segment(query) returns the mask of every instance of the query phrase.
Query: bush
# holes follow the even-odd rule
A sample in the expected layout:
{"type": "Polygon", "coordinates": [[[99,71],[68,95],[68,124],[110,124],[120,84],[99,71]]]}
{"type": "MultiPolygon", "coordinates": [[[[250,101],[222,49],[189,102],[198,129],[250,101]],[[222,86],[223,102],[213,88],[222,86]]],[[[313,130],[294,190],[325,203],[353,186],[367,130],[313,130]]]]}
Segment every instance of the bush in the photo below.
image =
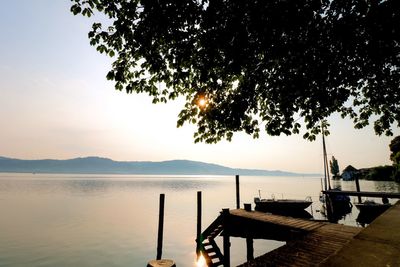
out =
{"type": "Polygon", "coordinates": [[[393,169],[394,169],[392,179],[397,182],[400,182],[400,164],[398,164],[394,166],[393,169]]]}
{"type": "MultiPolygon", "coordinates": [[[[365,179],[369,180],[384,181],[391,181],[394,179],[395,169],[393,166],[391,166],[385,165],[387,166],[380,166],[372,168],[371,168],[370,172],[366,175],[365,179]]],[[[400,172],[398,172],[399,174],[400,176],[400,172]]]]}

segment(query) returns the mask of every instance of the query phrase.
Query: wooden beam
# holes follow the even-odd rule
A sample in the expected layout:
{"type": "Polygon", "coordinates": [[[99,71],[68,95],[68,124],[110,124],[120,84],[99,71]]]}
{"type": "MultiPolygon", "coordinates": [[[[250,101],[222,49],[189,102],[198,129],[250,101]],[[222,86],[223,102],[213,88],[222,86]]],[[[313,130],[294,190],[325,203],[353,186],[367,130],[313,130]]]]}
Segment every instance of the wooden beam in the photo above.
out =
{"type": "Polygon", "coordinates": [[[324,194],[335,195],[341,195],[356,196],[375,197],[379,198],[383,197],[392,198],[396,198],[400,199],[400,193],[388,192],[373,192],[363,191],[359,192],[355,191],[345,191],[329,190],[326,190],[322,191],[324,194]]]}

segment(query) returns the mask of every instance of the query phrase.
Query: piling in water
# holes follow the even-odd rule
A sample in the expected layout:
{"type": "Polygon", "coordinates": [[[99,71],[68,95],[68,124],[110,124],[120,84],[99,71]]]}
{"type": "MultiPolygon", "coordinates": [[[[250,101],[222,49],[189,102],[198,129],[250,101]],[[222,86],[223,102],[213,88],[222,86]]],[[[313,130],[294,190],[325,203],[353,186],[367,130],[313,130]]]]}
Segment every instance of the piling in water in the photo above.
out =
{"type": "MultiPolygon", "coordinates": [[[[357,176],[357,174],[355,178],[356,190],[358,192],[360,192],[360,189],[359,180],[357,176]]],[[[358,203],[362,203],[362,201],[361,196],[358,196],[358,203]]]]}
{"type": "Polygon", "coordinates": [[[202,193],[203,192],[199,191],[197,193],[197,235],[196,233],[197,238],[196,251],[197,259],[199,259],[200,255],[200,245],[202,242],[201,233],[201,229],[202,211],[202,193]]]}
{"type": "Polygon", "coordinates": [[[163,234],[164,216],[164,208],[165,198],[165,194],[160,194],[159,207],[159,219],[158,234],[157,251],[157,255],[156,259],[159,260],[162,258],[162,252],[163,234]]]}
{"type": "Polygon", "coordinates": [[[236,208],[239,209],[240,207],[240,192],[239,179],[239,175],[236,175],[236,208]]]}
{"type": "Polygon", "coordinates": [[[157,249],[157,253],[156,260],[152,260],[148,262],[147,267],[176,267],[176,265],[174,261],[170,259],[162,259],[162,252],[163,234],[164,216],[164,212],[165,194],[160,194],[159,205],[159,219],[158,230],[157,249]]]}
{"type": "MultiPolygon", "coordinates": [[[[224,267],[230,267],[230,245],[231,247],[230,241],[230,237],[228,233],[224,232],[223,235],[223,242],[224,260],[224,267]]],[[[229,209],[224,209],[222,210],[224,229],[227,224],[227,220],[229,215],[229,209]]]]}

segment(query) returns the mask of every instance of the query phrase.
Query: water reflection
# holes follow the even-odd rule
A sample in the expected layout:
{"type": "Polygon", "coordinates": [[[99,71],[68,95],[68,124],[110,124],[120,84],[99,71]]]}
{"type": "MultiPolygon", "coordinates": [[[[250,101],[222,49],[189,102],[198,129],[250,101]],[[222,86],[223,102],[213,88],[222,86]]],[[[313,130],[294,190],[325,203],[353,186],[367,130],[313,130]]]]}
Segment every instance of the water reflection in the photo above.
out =
{"type": "Polygon", "coordinates": [[[21,177],[17,179],[7,178],[0,176],[0,192],[23,192],[48,193],[67,192],[75,194],[95,195],[107,193],[107,191],[118,190],[130,191],[151,190],[183,191],[199,189],[206,189],[222,185],[223,181],[216,179],[192,178],[166,178],[162,177],[130,178],[121,179],[121,177],[114,179],[102,178],[96,177],[92,178],[88,177],[78,178],[63,178],[55,174],[53,178],[37,179],[32,179],[21,177]]]}
{"type": "Polygon", "coordinates": [[[199,267],[207,267],[205,259],[203,255],[200,255],[200,256],[196,262],[196,266],[199,267]]]}
{"type": "Polygon", "coordinates": [[[342,220],[346,220],[347,216],[352,213],[353,206],[351,202],[344,201],[346,202],[338,201],[333,201],[331,205],[331,210],[328,210],[326,203],[323,203],[320,211],[323,216],[331,222],[336,223],[337,223],[342,220]]]}
{"type": "Polygon", "coordinates": [[[65,181],[61,181],[58,183],[60,187],[59,186],[59,190],[63,190],[75,193],[82,194],[104,194],[109,188],[113,186],[113,184],[108,181],[102,180],[67,180],[65,181]]]}
{"type": "MultiPolygon", "coordinates": [[[[207,227],[219,214],[222,208],[235,208],[235,177],[179,177],[104,175],[0,174],[0,266],[97,266],[144,266],[155,256],[156,246],[159,193],[166,193],[163,256],[174,259],[178,266],[195,266],[196,202],[196,191],[203,191],[203,227],[207,227]]],[[[303,198],[313,195],[315,209],[319,209],[318,195],[320,191],[320,180],[315,178],[289,177],[241,177],[241,203],[252,203],[259,189],[265,190],[265,194],[284,195],[285,198],[303,198]]],[[[246,241],[241,238],[231,238],[231,265],[238,265],[246,261],[246,241]]],[[[383,182],[360,181],[362,191],[373,191],[377,190],[395,191],[399,189],[398,184],[383,182]]],[[[283,244],[268,240],[254,240],[255,257],[283,244]]],[[[354,210],[339,222],[356,226],[357,209],[353,209],[354,210]]],[[[339,182],[344,190],[355,190],[354,182],[339,182]]],[[[319,213],[313,212],[314,218],[323,218],[319,213]]]]}
{"type": "Polygon", "coordinates": [[[373,191],[384,192],[400,192],[400,184],[393,181],[388,181],[386,182],[373,182],[375,187],[375,190],[373,191]]]}

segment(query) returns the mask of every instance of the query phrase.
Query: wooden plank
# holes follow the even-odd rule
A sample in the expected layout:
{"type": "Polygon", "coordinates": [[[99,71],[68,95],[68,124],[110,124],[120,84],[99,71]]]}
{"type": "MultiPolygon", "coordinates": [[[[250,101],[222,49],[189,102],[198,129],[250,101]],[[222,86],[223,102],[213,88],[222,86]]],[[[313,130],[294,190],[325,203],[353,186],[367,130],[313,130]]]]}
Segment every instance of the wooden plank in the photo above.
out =
{"type": "Polygon", "coordinates": [[[330,257],[321,264],[324,266],[400,266],[400,231],[397,229],[400,224],[400,202],[397,203],[372,222],[369,226],[365,228],[345,245],[341,250],[336,253],[334,257],[330,257]]]}
{"type": "Polygon", "coordinates": [[[308,222],[308,220],[294,218],[277,215],[254,211],[249,212],[242,209],[237,209],[233,210],[230,210],[230,214],[232,215],[241,217],[246,218],[253,219],[266,222],[270,222],[275,223],[281,225],[286,225],[303,221],[308,222]]]}
{"type": "Polygon", "coordinates": [[[297,221],[293,223],[290,225],[296,228],[300,228],[303,229],[313,227],[317,228],[322,226],[320,225],[322,224],[317,224],[311,221],[297,221]]]}
{"type": "MultiPolygon", "coordinates": [[[[350,243],[360,246],[361,242],[369,242],[372,237],[375,242],[382,242],[382,248],[389,249],[390,252],[388,257],[393,257],[399,242],[397,236],[400,236],[397,232],[390,232],[393,237],[391,239],[386,228],[389,221],[395,221],[400,219],[400,204],[385,213],[372,224],[371,232],[368,228],[362,228],[324,222],[318,222],[275,215],[259,212],[250,212],[242,210],[232,210],[230,214],[245,221],[247,220],[256,221],[262,225],[276,227],[272,229],[281,229],[287,233],[293,230],[298,230],[301,235],[293,236],[299,239],[287,241],[287,244],[271,252],[265,254],[240,266],[254,267],[255,266],[316,266],[323,265],[336,255],[348,249],[350,243]],[[393,240],[390,244],[384,240],[393,240]]],[[[350,257],[347,252],[345,260],[350,257]]],[[[391,259],[391,263],[398,261],[391,259]]],[[[357,247],[353,249],[357,252],[357,247]]],[[[292,238],[289,233],[289,238],[292,238]]]]}
{"type": "MultiPolygon", "coordinates": [[[[300,239],[288,242],[286,245],[259,257],[254,260],[240,266],[243,266],[305,266],[316,266],[342,249],[355,235],[362,230],[359,228],[334,224],[322,223],[318,228],[306,235],[300,239]],[[346,230],[343,232],[340,230],[346,230]]],[[[298,226],[300,227],[303,222],[299,222],[298,226]]]]}
{"type": "Polygon", "coordinates": [[[317,225],[311,225],[309,226],[304,228],[304,230],[309,231],[313,231],[323,226],[317,225]]]}
{"type": "Polygon", "coordinates": [[[270,214],[256,211],[246,211],[242,209],[237,209],[235,210],[230,210],[230,214],[233,216],[236,216],[240,218],[248,219],[266,223],[284,227],[287,228],[291,228],[295,230],[310,231],[314,230],[321,226],[325,224],[325,222],[317,222],[308,220],[288,217],[277,215],[270,214]]]}

